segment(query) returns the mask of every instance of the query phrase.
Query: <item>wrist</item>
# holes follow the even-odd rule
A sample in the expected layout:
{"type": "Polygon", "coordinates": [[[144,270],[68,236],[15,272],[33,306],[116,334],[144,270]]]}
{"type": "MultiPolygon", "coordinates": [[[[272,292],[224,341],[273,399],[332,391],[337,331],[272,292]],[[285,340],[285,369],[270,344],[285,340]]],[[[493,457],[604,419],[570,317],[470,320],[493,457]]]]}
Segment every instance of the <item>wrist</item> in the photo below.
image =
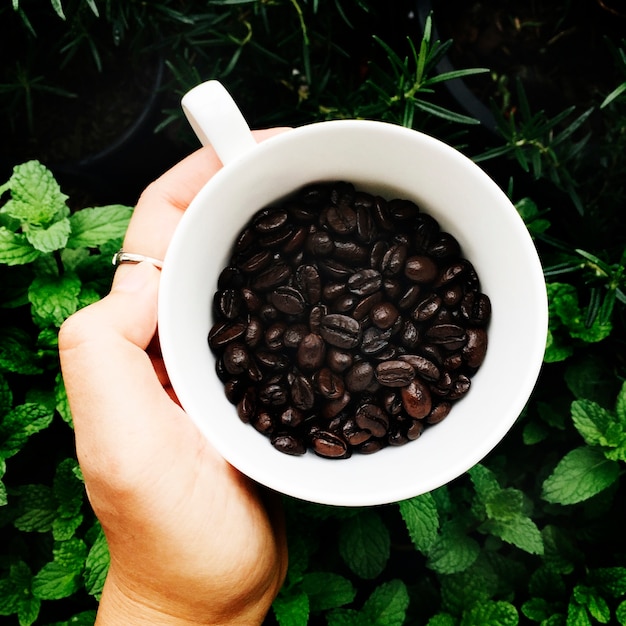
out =
{"type": "Polygon", "coordinates": [[[260,626],[264,619],[264,615],[256,617],[246,617],[241,614],[217,617],[205,606],[178,606],[165,597],[158,599],[152,598],[148,599],[137,593],[120,588],[109,574],[105,583],[94,626],[167,626],[225,626],[229,625],[248,626],[260,626]]]}

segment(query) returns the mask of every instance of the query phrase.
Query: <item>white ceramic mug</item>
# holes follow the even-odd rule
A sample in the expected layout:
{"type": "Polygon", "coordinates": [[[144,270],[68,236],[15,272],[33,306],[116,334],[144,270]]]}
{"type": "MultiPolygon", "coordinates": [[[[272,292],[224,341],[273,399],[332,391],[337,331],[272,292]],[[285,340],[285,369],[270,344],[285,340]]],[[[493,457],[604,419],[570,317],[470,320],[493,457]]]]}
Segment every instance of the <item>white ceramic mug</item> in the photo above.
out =
{"type": "Polygon", "coordinates": [[[162,352],[171,383],[186,413],[226,460],[242,472],[267,487],[292,496],[319,503],[348,506],[381,504],[405,499],[435,489],[464,473],[494,448],[512,426],[531,394],[543,359],[547,329],[547,299],[541,265],[528,231],[508,198],[480,168],[456,150],[425,134],[388,123],[360,120],[342,120],[317,123],[290,130],[257,145],[236,105],[221,84],[211,81],[194,88],[183,100],[183,109],[202,142],[212,144],[225,165],[196,196],[176,230],[164,260],[159,297],[159,329],[162,352]],[[215,360],[206,343],[212,322],[211,305],[218,275],[227,263],[235,237],[255,212],[309,183],[323,180],[343,180],[384,197],[412,199],[460,242],[464,257],[471,261],[492,304],[488,351],[467,395],[455,405],[446,420],[425,430],[420,438],[401,447],[389,447],[370,455],[353,454],[350,459],[330,460],[315,455],[291,456],[277,451],[264,436],[238,418],[235,407],[229,403],[215,371],[215,360]]]}

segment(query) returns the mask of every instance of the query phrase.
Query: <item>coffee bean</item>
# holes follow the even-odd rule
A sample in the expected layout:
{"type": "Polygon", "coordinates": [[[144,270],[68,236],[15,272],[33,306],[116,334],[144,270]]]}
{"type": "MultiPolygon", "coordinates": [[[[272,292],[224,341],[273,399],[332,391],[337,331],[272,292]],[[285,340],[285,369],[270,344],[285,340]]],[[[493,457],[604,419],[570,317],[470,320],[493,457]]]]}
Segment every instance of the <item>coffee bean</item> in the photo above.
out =
{"type": "Polygon", "coordinates": [[[350,275],[347,286],[350,292],[360,296],[370,295],[378,290],[382,283],[382,276],[376,269],[363,269],[350,275]]]}
{"type": "Polygon", "coordinates": [[[316,384],[318,391],[323,398],[328,399],[334,399],[342,397],[345,391],[344,379],[330,369],[331,368],[324,367],[314,375],[314,380],[316,384]]]}
{"type": "Polygon", "coordinates": [[[250,365],[250,357],[247,348],[243,343],[237,342],[232,342],[227,344],[222,359],[226,370],[232,375],[238,375],[244,373],[250,365]]]}
{"type": "Polygon", "coordinates": [[[321,414],[325,420],[329,420],[337,416],[344,410],[351,400],[351,394],[345,390],[341,397],[329,399],[323,406],[321,414]]]}
{"type": "Polygon", "coordinates": [[[356,229],[357,215],[355,210],[348,205],[343,203],[339,205],[332,205],[326,208],[324,216],[330,230],[342,235],[348,234],[356,229]]]}
{"type": "Polygon", "coordinates": [[[260,318],[251,316],[245,329],[244,340],[246,344],[249,348],[255,348],[264,336],[264,325],[260,318]]]}
{"type": "Polygon", "coordinates": [[[302,455],[306,453],[306,446],[303,440],[289,433],[281,432],[274,435],[273,434],[270,440],[272,445],[278,450],[283,453],[293,455],[302,455]]]}
{"type": "Polygon", "coordinates": [[[380,265],[381,267],[381,271],[384,275],[391,276],[395,275],[402,271],[406,262],[408,253],[408,248],[406,244],[400,244],[396,243],[391,246],[384,255],[380,265]]]}
{"type": "Polygon", "coordinates": [[[303,411],[293,406],[289,406],[280,413],[279,420],[282,425],[286,427],[292,428],[296,428],[303,424],[305,419],[305,415],[303,411]]]}
{"type": "Polygon", "coordinates": [[[399,360],[406,361],[411,365],[418,376],[427,381],[433,382],[438,380],[440,376],[440,370],[436,364],[432,361],[423,356],[414,354],[403,354],[398,357],[399,360]]]}
{"type": "Polygon", "coordinates": [[[401,388],[402,403],[405,410],[410,416],[416,419],[421,419],[425,417],[430,413],[432,406],[432,398],[429,389],[425,383],[415,378],[406,386],[401,388]]]}
{"type": "Polygon", "coordinates": [[[271,412],[266,409],[259,408],[256,413],[251,422],[254,428],[259,432],[266,435],[270,435],[273,431],[275,427],[271,412]]]}
{"type": "Polygon", "coordinates": [[[462,356],[469,368],[476,369],[482,364],[486,354],[488,342],[488,336],[485,328],[473,328],[471,327],[466,330],[467,342],[462,350],[462,356]]]}
{"type": "Polygon", "coordinates": [[[214,299],[214,307],[218,316],[225,318],[228,320],[235,320],[240,314],[244,308],[244,304],[240,289],[225,289],[216,292],[214,299]]]}
{"type": "Polygon", "coordinates": [[[208,336],[208,342],[211,349],[216,350],[223,348],[227,344],[241,337],[246,332],[246,324],[241,321],[225,321],[223,322],[219,322],[212,327],[208,336]]]}
{"type": "Polygon", "coordinates": [[[267,328],[264,335],[264,342],[267,348],[271,350],[280,350],[284,345],[284,333],[287,327],[285,322],[276,322],[267,328]]]}
{"type": "Polygon", "coordinates": [[[404,273],[407,278],[413,282],[422,284],[434,281],[438,273],[438,269],[436,264],[430,257],[421,255],[417,255],[407,258],[404,268],[404,273]]]}
{"type": "Polygon", "coordinates": [[[352,393],[362,392],[369,388],[374,379],[375,373],[374,368],[368,361],[359,361],[352,366],[345,374],[345,387],[352,393]]]}
{"type": "Polygon", "coordinates": [[[287,403],[289,395],[286,387],[283,382],[281,377],[273,377],[268,380],[259,388],[258,397],[259,402],[265,405],[269,405],[275,407],[281,406],[287,403]]]}
{"type": "Polygon", "coordinates": [[[489,297],[485,294],[472,291],[464,295],[461,305],[461,312],[464,318],[472,325],[481,326],[485,326],[491,317],[491,303],[489,297]]]}
{"type": "Polygon", "coordinates": [[[252,288],[261,291],[268,291],[279,285],[286,283],[291,275],[291,270],[287,264],[283,262],[278,262],[256,275],[252,282],[252,288]]]}
{"type": "Polygon", "coordinates": [[[315,393],[312,384],[308,378],[301,375],[299,375],[294,377],[290,387],[291,401],[295,407],[304,411],[310,410],[315,405],[315,393]]]}
{"type": "Polygon", "coordinates": [[[346,441],[336,434],[323,430],[316,430],[311,436],[311,446],[313,451],[318,455],[323,457],[336,459],[341,458],[348,458],[351,453],[346,441]]]}
{"type": "Polygon", "coordinates": [[[296,271],[296,282],[304,298],[308,304],[313,305],[319,303],[322,295],[322,289],[320,276],[317,267],[313,265],[300,265],[296,271]]]}
{"type": "Polygon", "coordinates": [[[396,308],[391,302],[383,302],[373,306],[369,313],[369,316],[373,324],[379,328],[385,330],[392,327],[395,323],[399,316],[398,310],[396,308]]]}
{"type": "Polygon", "coordinates": [[[327,351],[326,362],[331,370],[337,373],[342,373],[352,366],[353,362],[353,355],[348,351],[342,350],[333,346],[330,346],[327,351]]]}
{"type": "Polygon", "coordinates": [[[331,237],[327,232],[321,231],[315,231],[309,235],[305,243],[305,246],[309,253],[316,257],[323,257],[328,256],[334,251],[334,243],[331,237]]]}
{"type": "Polygon", "coordinates": [[[467,334],[465,329],[459,325],[447,323],[433,325],[427,330],[425,334],[426,339],[433,343],[451,351],[462,348],[467,342],[467,334]]]}
{"type": "Polygon", "coordinates": [[[361,331],[360,324],[353,318],[346,315],[336,314],[328,314],[322,318],[320,328],[320,334],[327,343],[340,348],[353,348],[358,345],[361,338],[361,331]]]}
{"type": "Polygon", "coordinates": [[[342,434],[344,439],[352,446],[358,446],[368,440],[372,437],[372,433],[368,430],[360,428],[352,417],[345,420],[342,426],[342,434]]]}
{"type": "Polygon", "coordinates": [[[318,369],[323,365],[325,357],[326,347],[325,340],[318,334],[314,333],[310,333],[303,337],[298,346],[297,351],[296,360],[298,365],[302,370],[309,371],[318,369]]]}
{"type": "Polygon", "coordinates": [[[269,300],[278,311],[291,315],[300,315],[305,309],[305,298],[301,292],[294,288],[289,286],[279,286],[269,294],[269,300]]]}
{"type": "Polygon", "coordinates": [[[449,414],[452,407],[451,403],[447,401],[439,402],[433,406],[431,411],[426,417],[425,421],[429,424],[435,424],[441,422],[449,414]]]}
{"type": "Polygon", "coordinates": [[[265,249],[263,250],[257,251],[249,256],[242,257],[238,260],[237,267],[243,272],[250,274],[257,273],[265,269],[271,264],[273,257],[272,251],[265,249]]]}
{"type": "Polygon", "coordinates": [[[376,379],[383,385],[389,387],[406,387],[415,377],[415,371],[412,365],[406,361],[400,360],[387,360],[378,364],[375,371],[376,379]]]}
{"type": "Polygon", "coordinates": [[[378,406],[371,403],[364,403],[358,407],[355,416],[355,423],[361,428],[369,431],[375,437],[383,437],[387,432],[389,425],[389,416],[378,406]]]}

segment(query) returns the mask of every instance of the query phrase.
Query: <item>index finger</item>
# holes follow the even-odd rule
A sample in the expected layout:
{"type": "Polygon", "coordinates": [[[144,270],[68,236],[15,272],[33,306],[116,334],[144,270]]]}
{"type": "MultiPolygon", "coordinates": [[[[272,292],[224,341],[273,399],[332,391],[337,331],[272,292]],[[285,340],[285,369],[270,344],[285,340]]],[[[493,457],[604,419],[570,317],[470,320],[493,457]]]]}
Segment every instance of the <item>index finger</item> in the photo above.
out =
{"type": "MultiPolygon", "coordinates": [[[[206,146],[194,152],[177,164],[148,186],[140,197],[130,222],[123,244],[125,250],[159,259],[163,259],[173,233],[184,212],[199,191],[223,165],[212,147],[206,146]]],[[[261,141],[287,130],[287,128],[273,128],[252,132],[256,140],[261,141]]]]}

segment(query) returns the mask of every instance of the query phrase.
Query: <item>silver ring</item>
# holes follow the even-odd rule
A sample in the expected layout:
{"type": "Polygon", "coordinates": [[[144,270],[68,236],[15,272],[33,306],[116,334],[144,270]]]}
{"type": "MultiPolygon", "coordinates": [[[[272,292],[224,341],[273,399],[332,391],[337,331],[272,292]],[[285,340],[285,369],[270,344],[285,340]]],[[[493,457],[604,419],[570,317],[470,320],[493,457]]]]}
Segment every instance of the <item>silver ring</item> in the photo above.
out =
{"type": "Polygon", "coordinates": [[[118,266],[125,263],[137,264],[146,261],[150,263],[160,270],[163,266],[163,262],[155,258],[135,253],[127,252],[123,250],[120,250],[113,255],[112,262],[112,266],[118,266]]]}

